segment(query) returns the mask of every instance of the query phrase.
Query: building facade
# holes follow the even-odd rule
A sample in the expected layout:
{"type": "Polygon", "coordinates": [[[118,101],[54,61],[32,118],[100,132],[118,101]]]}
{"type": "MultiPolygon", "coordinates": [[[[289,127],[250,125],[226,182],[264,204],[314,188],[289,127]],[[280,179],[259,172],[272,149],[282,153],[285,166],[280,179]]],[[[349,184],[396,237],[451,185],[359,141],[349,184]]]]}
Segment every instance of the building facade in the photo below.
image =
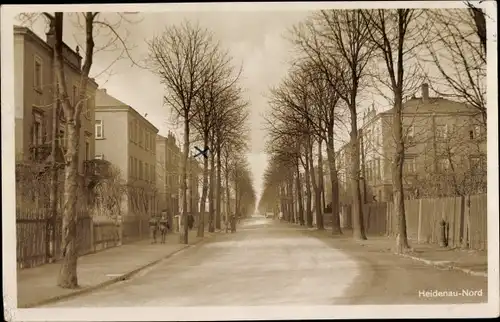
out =
{"type": "Polygon", "coordinates": [[[122,207],[124,216],[132,217],[137,216],[147,216],[158,211],[158,204],[159,196],[156,187],[157,174],[156,147],[156,136],[158,132],[157,128],[130,106],[109,95],[104,88],[96,92],[95,127],[95,140],[96,158],[106,160],[112,163],[120,174],[128,191],[122,207]]]}
{"type": "MultiPolygon", "coordinates": [[[[403,168],[403,181],[406,198],[433,197],[484,192],[486,188],[486,129],[480,121],[480,116],[478,112],[465,104],[438,97],[429,97],[428,84],[422,84],[422,97],[413,97],[403,104],[403,137],[405,149],[405,158],[403,168]]],[[[365,202],[392,201],[392,167],[395,151],[395,145],[392,128],[392,110],[377,114],[373,108],[365,113],[360,134],[361,188],[365,202]]],[[[347,144],[336,154],[339,168],[339,180],[341,184],[341,198],[344,191],[344,197],[349,203],[349,150],[347,144]]]]}
{"type": "Polygon", "coordinates": [[[180,158],[181,160],[180,150],[173,133],[170,131],[166,137],[159,135],[156,136],[157,169],[157,179],[156,184],[160,197],[159,204],[159,208],[174,216],[179,213],[180,172],[180,158]]]}
{"type": "MultiPolygon", "coordinates": [[[[28,28],[14,26],[14,50],[15,144],[16,161],[23,161],[44,162],[50,156],[54,118],[53,92],[55,81],[53,73],[53,55],[54,35],[48,32],[44,41],[28,28]]],[[[95,154],[94,137],[94,120],[95,93],[98,86],[94,79],[89,79],[87,91],[87,98],[82,104],[79,161],[79,174],[83,175],[85,161],[93,159],[95,154]]],[[[63,51],[65,61],[64,68],[69,96],[72,104],[78,103],[79,84],[81,75],[82,59],[77,49],[73,50],[64,44],[63,51]]],[[[67,148],[67,141],[65,120],[59,103],[58,107],[57,130],[60,150],[58,156],[62,159],[67,148]]]]}

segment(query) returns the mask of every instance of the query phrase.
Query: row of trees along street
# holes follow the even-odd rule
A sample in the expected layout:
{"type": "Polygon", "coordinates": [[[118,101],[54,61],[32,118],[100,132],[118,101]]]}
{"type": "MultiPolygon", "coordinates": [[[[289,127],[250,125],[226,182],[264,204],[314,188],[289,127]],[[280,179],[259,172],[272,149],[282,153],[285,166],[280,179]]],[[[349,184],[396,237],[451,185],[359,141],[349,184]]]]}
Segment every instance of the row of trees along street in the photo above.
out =
{"type": "MultiPolygon", "coordinates": [[[[188,158],[195,142],[210,148],[208,155],[203,161],[202,194],[199,206],[200,217],[198,236],[204,236],[204,215],[207,211],[206,202],[208,197],[209,231],[221,228],[223,199],[226,203],[226,220],[229,212],[246,216],[253,210],[256,200],[250,168],[245,156],[248,149],[248,102],[244,97],[244,91],[239,84],[242,69],[235,66],[230,55],[216,39],[216,35],[206,29],[188,22],[178,25],[168,25],[160,35],[147,40],[148,58],[140,62],[132,58],[133,48],[128,39],[127,25],[141,23],[130,19],[127,14],[90,12],[74,13],[55,12],[39,14],[22,14],[19,19],[30,24],[39,17],[45,17],[55,35],[54,56],[54,105],[58,114],[60,105],[67,126],[66,151],[62,165],[54,161],[51,168],[51,210],[52,218],[62,215],[62,261],[57,283],[62,288],[78,288],[77,267],[78,253],[77,230],[77,203],[80,199],[78,180],[79,149],[82,109],[86,102],[91,71],[96,53],[103,51],[117,51],[117,56],[113,63],[122,59],[128,59],[134,67],[151,70],[165,87],[164,102],[165,119],[170,114],[183,126],[183,156],[181,171],[182,228],[180,242],[188,244],[187,205],[188,158]],[[78,90],[78,99],[74,102],[69,98],[65,75],[63,49],[63,22],[66,16],[75,21],[83,33],[83,43],[79,43],[84,58],[78,90]],[[58,182],[62,180],[57,176],[60,166],[64,170],[63,187],[62,214],[57,213],[58,182]],[[235,208],[230,205],[231,190],[234,190],[235,208]],[[103,43],[103,47],[97,47],[95,42],[103,43]],[[119,18],[111,19],[113,14],[119,18]]],[[[116,218],[120,213],[119,205],[125,194],[131,193],[118,170],[113,167],[102,183],[94,183],[94,192],[99,195],[95,203],[101,207],[114,209],[109,212],[116,218]]],[[[144,202],[146,194],[151,197],[152,191],[134,192],[133,204],[142,212],[148,212],[148,207],[144,202]]],[[[58,150],[59,138],[53,141],[52,153],[58,150]]],[[[99,70],[98,76],[104,72],[99,70]]]]}
{"type": "Polygon", "coordinates": [[[264,190],[259,206],[260,210],[273,208],[278,197],[281,202],[280,208],[283,213],[291,212],[297,204],[297,217],[301,224],[313,226],[312,202],[316,212],[317,229],[323,229],[324,190],[322,150],[325,144],[331,184],[332,234],[342,234],[339,212],[339,162],[337,152],[346,132],[348,136],[349,169],[347,176],[352,204],[353,239],[366,239],[360,188],[360,142],[358,118],[360,104],[366,101],[364,94],[373,92],[385,98],[392,110],[392,131],[394,154],[389,157],[391,165],[394,212],[398,215],[397,251],[402,252],[409,248],[406,229],[403,182],[403,170],[405,155],[406,132],[403,126],[403,105],[408,98],[414,95],[418,87],[426,80],[435,85],[434,92],[468,104],[478,116],[478,121],[486,128],[486,16],[481,9],[470,6],[466,9],[426,10],[408,9],[366,10],[323,10],[314,13],[305,21],[293,27],[287,36],[296,50],[296,55],[286,76],[280,84],[270,89],[269,102],[271,109],[267,118],[269,137],[267,149],[271,157],[264,177],[264,190]],[[302,185],[305,185],[306,196],[302,196],[302,185]],[[305,210],[302,202],[293,202],[305,198],[305,210]]]}

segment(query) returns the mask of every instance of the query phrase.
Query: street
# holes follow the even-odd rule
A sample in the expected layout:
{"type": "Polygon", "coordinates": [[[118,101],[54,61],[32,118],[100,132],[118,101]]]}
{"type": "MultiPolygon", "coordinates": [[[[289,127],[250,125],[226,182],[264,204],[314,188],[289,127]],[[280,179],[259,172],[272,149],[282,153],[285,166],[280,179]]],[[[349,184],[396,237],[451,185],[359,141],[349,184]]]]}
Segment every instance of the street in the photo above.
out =
{"type": "Polygon", "coordinates": [[[207,306],[296,305],[387,304],[430,304],[475,303],[487,301],[487,278],[470,276],[460,272],[440,270],[390,253],[362,252],[337,247],[334,239],[312,237],[306,229],[263,218],[254,217],[241,223],[235,234],[221,234],[143,271],[129,280],[123,281],[92,293],[47,306],[53,307],[207,306]],[[482,292],[482,296],[450,296],[428,297],[422,295],[424,291],[458,291],[463,290],[482,292]]]}

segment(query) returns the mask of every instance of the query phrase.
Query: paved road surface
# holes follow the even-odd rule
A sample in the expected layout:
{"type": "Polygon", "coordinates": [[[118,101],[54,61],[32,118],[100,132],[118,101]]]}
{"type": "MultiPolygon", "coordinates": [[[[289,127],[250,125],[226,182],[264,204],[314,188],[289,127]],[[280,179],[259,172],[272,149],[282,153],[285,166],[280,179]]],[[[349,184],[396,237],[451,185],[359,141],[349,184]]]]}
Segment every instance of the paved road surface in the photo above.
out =
{"type": "Polygon", "coordinates": [[[487,301],[487,282],[485,278],[469,276],[459,272],[441,270],[390,254],[367,252],[355,252],[351,249],[336,249],[335,240],[314,238],[300,228],[274,222],[270,219],[254,218],[242,224],[236,234],[217,235],[215,239],[190,249],[140,273],[130,280],[119,283],[93,293],[51,305],[46,307],[190,306],[309,305],[361,304],[437,304],[487,301]],[[419,290],[461,290],[483,291],[483,297],[445,297],[431,298],[419,297],[419,290]]]}

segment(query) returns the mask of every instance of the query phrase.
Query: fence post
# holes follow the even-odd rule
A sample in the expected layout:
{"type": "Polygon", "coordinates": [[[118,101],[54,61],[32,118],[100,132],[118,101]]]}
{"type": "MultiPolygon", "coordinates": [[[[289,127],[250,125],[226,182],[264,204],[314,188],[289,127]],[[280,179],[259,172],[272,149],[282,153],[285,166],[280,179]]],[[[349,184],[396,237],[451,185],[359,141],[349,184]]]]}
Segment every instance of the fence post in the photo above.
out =
{"type": "Polygon", "coordinates": [[[420,244],[422,239],[422,199],[419,199],[418,205],[418,219],[417,238],[417,243],[420,244]]]}

